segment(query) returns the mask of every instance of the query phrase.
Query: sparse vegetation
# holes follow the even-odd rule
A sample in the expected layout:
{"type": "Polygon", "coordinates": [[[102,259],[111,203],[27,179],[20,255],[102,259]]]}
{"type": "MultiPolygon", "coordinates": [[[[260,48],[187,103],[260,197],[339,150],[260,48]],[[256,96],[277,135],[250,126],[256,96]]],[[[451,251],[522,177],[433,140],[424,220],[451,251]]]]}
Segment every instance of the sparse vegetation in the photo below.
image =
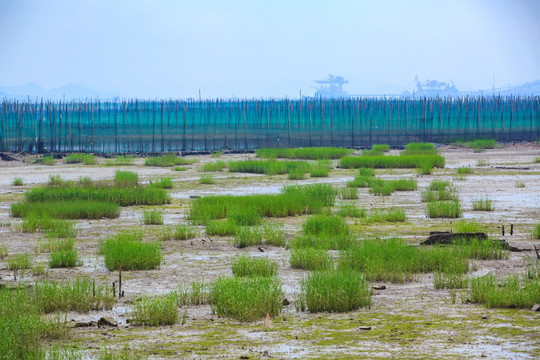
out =
{"type": "Polygon", "coordinates": [[[146,225],[162,225],[163,223],[163,215],[161,212],[157,211],[144,211],[143,214],[143,223],[146,225]]]}
{"type": "Polygon", "coordinates": [[[129,314],[131,318],[131,322],[137,325],[153,326],[170,325],[174,325],[178,320],[178,296],[176,292],[169,293],[171,294],[151,296],[146,295],[137,301],[135,303],[129,314]]]}
{"type": "Polygon", "coordinates": [[[290,251],[290,262],[291,268],[294,268],[308,270],[324,270],[328,269],[333,268],[333,261],[327,250],[311,248],[312,247],[307,247],[303,248],[292,248],[290,251]]]}
{"type": "Polygon", "coordinates": [[[440,201],[436,201],[428,202],[426,206],[426,216],[430,218],[458,218],[462,216],[461,204],[459,200],[448,200],[440,201]]]}
{"type": "Polygon", "coordinates": [[[200,179],[200,183],[203,184],[208,185],[216,183],[214,177],[210,174],[203,174],[205,175],[201,175],[200,179]]]}
{"type": "Polygon", "coordinates": [[[12,183],[13,186],[23,186],[24,184],[23,179],[21,178],[15,178],[12,183]]]}
{"type": "Polygon", "coordinates": [[[209,162],[204,164],[202,170],[202,171],[209,172],[221,172],[227,166],[225,162],[223,161],[218,161],[214,162],[209,162]]]}
{"type": "Polygon", "coordinates": [[[133,156],[127,155],[117,155],[112,159],[108,159],[104,162],[105,166],[127,166],[134,165],[135,158],[133,156]]]}
{"type": "Polygon", "coordinates": [[[354,150],[342,148],[324,147],[317,148],[311,147],[306,148],[264,148],[255,151],[257,157],[274,159],[277,158],[302,159],[307,160],[330,159],[338,159],[349,154],[354,150]]]}
{"type": "Polygon", "coordinates": [[[271,277],[277,275],[277,270],[278,266],[276,262],[267,258],[261,257],[250,257],[245,255],[237,258],[233,260],[232,267],[232,271],[235,276],[246,277],[255,277],[259,276],[264,277],[271,277]]]}
{"type": "Polygon", "coordinates": [[[71,154],[66,156],[64,160],[68,164],[82,163],[85,165],[92,165],[96,164],[95,156],[92,154],[88,154],[74,153],[76,154],[71,154]]]}

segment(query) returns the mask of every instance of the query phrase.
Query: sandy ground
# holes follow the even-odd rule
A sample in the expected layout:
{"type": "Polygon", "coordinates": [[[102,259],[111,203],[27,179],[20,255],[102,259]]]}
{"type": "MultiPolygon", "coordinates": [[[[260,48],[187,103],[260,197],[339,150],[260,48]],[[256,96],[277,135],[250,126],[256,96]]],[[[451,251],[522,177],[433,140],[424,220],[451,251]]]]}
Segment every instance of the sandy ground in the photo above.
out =
{"type": "MultiPolygon", "coordinates": [[[[228,238],[207,237],[201,227],[199,236],[191,241],[163,241],[164,258],[160,270],[124,272],[123,285],[126,295],[112,310],[68,315],[69,320],[88,322],[106,315],[118,320],[119,328],[74,328],[74,340],[91,358],[101,346],[128,347],[140,350],[152,359],[173,358],[345,358],[456,358],[527,359],[540,358],[540,313],[527,310],[510,310],[490,309],[466,303],[466,293],[434,289],[431,274],[419,276],[417,281],[404,284],[386,284],[387,290],[375,291],[371,308],[343,314],[314,314],[296,311],[293,302],[299,290],[299,282],[308,272],[289,268],[289,250],[264,245],[262,253],[256,248],[236,249],[228,238]],[[127,321],[131,302],[142,295],[167,293],[195,280],[211,281],[218,276],[231,275],[230,261],[242,253],[268,257],[277,261],[285,295],[291,302],[268,329],[261,322],[245,324],[217,317],[206,304],[179,309],[180,316],[186,311],[186,324],[153,328],[131,326],[127,321]],[[360,326],[371,326],[371,330],[361,330],[360,326]]],[[[492,271],[499,275],[522,273],[524,258],[534,256],[533,244],[540,245],[531,235],[533,225],[540,222],[540,163],[533,163],[540,154],[539,144],[516,144],[479,153],[446,145],[440,149],[446,160],[446,168],[435,170],[431,176],[419,176],[412,170],[377,170],[377,175],[383,178],[413,177],[418,180],[419,190],[412,192],[397,192],[388,197],[373,196],[365,189],[359,189],[359,199],[354,201],[338,200],[338,204],[353,203],[366,209],[396,207],[405,209],[408,219],[404,224],[382,224],[362,225],[351,220],[351,228],[361,236],[399,236],[417,244],[433,230],[448,230],[450,219],[427,219],[424,214],[425,205],[420,200],[420,192],[434,179],[449,179],[456,185],[464,210],[463,218],[476,220],[487,225],[493,236],[500,238],[501,224],[506,226],[506,240],[512,245],[529,251],[511,253],[507,261],[474,261],[476,269],[470,276],[480,276],[492,271]],[[488,197],[494,202],[495,212],[473,212],[471,200],[488,197]],[[469,165],[474,173],[461,178],[456,176],[455,168],[469,165]],[[509,224],[514,224],[514,235],[508,236],[509,224]],[[516,181],[522,181],[526,187],[516,188],[516,181]]],[[[175,172],[170,169],[144,167],[142,158],[121,170],[137,171],[142,183],[165,176],[173,177],[172,203],[159,208],[164,212],[165,226],[185,223],[192,195],[278,193],[284,185],[320,182],[340,187],[354,177],[354,171],[336,168],[328,178],[291,181],[285,177],[230,173],[214,173],[216,184],[199,185],[200,170],[204,163],[217,159],[202,155],[186,172],[175,172]]],[[[57,159],[55,166],[28,165],[22,161],[0,162],[0,244],[6,244],[10,254],[31,253],[35,263],[47,264],[48,254],[35,252],[41,235],[17,232],[19,220],[9,217],[10,204],[22,200],[24,191],[46,182],[51,174],[74,180],[86,175],[96,180],[112,179],[117,167],[68,165],[57,159]],[[15,178],[22,178],[26,185],[18,187],[11,185],[15,178]]],[[[48,269],[46,274],[35,277],[28,273],[21,281],[26,282],[48,279],[66,280],[85,275],[107,283],[117,280],[118,273],[106,270],[102,256],[97,255],[98,241],[123,229],[142,229],[149,240],[159,238],[163,227],[141,225],[142,212],[149,207],[123,207],[120,218],[113,220],[79,221],[76,246],[82,257],[82,265],[72,269],[48,269]]],[[[300,230],[305,217],[271,220],[283,222],[290,238],[300,230]]],[[[13,282],[13,274],[7,270],[5,259],[0,261],[0,282],[13,282]]],[[[254,155],[223,155],[220,160],[250,158],[254,155]]]]}

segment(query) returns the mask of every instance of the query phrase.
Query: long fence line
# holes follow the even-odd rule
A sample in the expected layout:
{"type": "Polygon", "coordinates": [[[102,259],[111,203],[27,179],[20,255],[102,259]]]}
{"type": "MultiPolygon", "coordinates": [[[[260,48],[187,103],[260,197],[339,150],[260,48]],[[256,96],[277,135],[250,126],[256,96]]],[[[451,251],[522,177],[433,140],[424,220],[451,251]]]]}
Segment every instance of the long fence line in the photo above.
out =
{"type": "Polygon", "coordinates": [[[117,101],[27,101],[5,100],[0,103],[0,151],[27,152],[77,152],[110,153],[217,150],[230,149],[244,150],[265,147],[335,146],[346,147],[368,146],[374,143],[397,145],[418,141],[445,142],[454,139],[466,139],[487,137],[505,141],[518,140],[535,140],[540,138],[540,97],[492,97],[396,99],[362,98],[345,99],[263,100],[223,100],[193,101],[172,100],[152,101],[131,100],[117,101]]]}

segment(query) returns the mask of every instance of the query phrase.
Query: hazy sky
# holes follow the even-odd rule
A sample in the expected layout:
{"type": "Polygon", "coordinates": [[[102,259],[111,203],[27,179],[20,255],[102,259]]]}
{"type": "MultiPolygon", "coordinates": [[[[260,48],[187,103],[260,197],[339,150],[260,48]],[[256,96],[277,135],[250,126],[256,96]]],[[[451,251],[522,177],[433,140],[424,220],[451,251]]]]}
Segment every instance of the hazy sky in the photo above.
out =
{"type": "Polygon", "coordinates": [[[153,1],[21,0],[0,0],[0,87],[34,82],[48,89],[74,83],[102,90],[113,90],[125,97],[164,98],[197,97],[200,88],[203,97],[297,97],[300,90],[306,95],[314,94],[313,81],[329,74],[342,75],[351,82],[343,88],[352,94],[394,93],[413,89],[416,74],[420,79],[452,80],[460,90],[490,89],[495,74],[495,85],[518,84],[540,78],[540,0],[515,0],[337,1],[291,0],[153,1]]]}

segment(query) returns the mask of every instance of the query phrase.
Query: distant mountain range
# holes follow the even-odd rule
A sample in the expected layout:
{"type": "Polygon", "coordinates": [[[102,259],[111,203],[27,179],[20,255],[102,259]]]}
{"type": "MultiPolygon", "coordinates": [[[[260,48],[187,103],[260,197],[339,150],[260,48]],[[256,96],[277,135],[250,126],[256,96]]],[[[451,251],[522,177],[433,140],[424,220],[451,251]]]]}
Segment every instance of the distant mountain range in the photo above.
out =
{"type": "Polygon", "coordinates": [[[24,85],[18,86],[6,87],[0,86],[0,98],[6,98],[24,100],[29,98],[32,99],[39,98],[55,100],[66,99],[66,100],[91,98],[92,99],[111,99],[119,97],[119,94],[109,91],[100,91],[73,84],[69,84],[58,88],[46,89],[34,83],[29,83],[24,85]]]}

